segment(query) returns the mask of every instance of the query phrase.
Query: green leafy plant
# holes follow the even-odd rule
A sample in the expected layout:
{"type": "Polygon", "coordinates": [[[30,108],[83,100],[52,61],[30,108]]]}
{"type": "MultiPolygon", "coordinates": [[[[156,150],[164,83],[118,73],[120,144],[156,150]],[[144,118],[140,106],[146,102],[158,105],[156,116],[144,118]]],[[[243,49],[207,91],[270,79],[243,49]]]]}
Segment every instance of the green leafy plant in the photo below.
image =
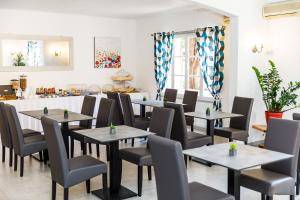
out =
{"type": "Polygon", "coordinates": [[[238,149],[238,145],[235,143],[231,143],[229,149],[232,150],[237,150],[238,149]]]}
{"type": "Polygon", "coordinates": [[[259,84],[262,91],[263,99],[268,112],[285,112],[292,109],[296,108],[300,106],[297,102],[298,94],[296,93],[300,88],[300,81],[296,81],[294,82],[290,81],[287,87],[282,86],[283,81],[280,77],[279,73],[275,64],[269,59],[270,68],[268,71],[268,73],[262,74],[257,67],[252,67],[256,75],[259,84]]]}
{"type": "Polygon", "coordinates": [[[111,123],[110,126],[111,129],[115,129],[117,127],[111,123]]]}
{"type": "Polygon", "coordinates": [[[25,60],[24,55],[20,52],[19,52],[15,54],[13,60],[13,65],[16,66],[25,66],[26,64],[25,65],[25,60]]]}

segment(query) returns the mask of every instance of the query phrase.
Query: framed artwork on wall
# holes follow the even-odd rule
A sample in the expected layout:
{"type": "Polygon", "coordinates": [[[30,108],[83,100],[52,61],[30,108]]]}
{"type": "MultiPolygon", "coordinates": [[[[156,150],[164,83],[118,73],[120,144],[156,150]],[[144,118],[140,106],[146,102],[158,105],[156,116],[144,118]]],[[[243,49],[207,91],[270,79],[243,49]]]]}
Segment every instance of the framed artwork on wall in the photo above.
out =
{"type": "Polygon", "coordinates": [[[117,37],[94,37],[94,68],[100,69],[101,68],[121,68],[121,38],[117,37]]]}

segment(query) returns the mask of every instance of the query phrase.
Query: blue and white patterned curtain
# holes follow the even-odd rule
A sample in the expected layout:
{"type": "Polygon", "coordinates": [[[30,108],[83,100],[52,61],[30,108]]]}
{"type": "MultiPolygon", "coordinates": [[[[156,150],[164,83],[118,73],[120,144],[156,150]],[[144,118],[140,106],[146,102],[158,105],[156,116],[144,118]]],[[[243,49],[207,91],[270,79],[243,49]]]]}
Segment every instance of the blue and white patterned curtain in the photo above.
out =
{"type": "Polygon", "coordinates": [[[167,81],[168,75],[169,70],[172,62],[172,56],[174,36],[174,33],[167,33],[163,32],[161,33],[155,33],[154,36],[154,54],[155,62],[154,60],[155,66],[155,77],[157,85],[157,94],[156,99],[160,99],[161,101],[161,93],[165,87],[167,81]]]}
{"type": "MultiPolygon", "coordinates": [[[[213,108],[217,111],[222,111],[222,106],[220,97],[220,93],[222,89],[224,77],[224,49],[225,27],[220,27],[216,26],[214,27],[210,27],[198,29],[196,32],[197,40],[197,49],[201,65],[201,69],[203,78],[208,89],[214,99],[213,108]]],[[[217,120],[215,126],[220,127],[223,125],[222,120],[217,120]]]]}

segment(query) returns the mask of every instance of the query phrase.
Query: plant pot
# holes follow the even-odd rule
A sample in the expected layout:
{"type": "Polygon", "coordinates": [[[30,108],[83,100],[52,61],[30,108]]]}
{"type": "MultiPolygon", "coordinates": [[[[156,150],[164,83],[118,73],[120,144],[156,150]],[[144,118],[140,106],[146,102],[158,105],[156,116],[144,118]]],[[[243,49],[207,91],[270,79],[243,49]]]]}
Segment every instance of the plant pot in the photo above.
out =
{"type": "Polygon", "coordinates": [[[44,115],[47,115],[48,114],[48,110],[46,106],[43,111],[44,115]]]}
{"type": "Polygon", "coordinates": [[[269,119],[272,118],[277,118],[281,119],[283,115],[283,112],[273,112],[265,111],[266,124],[267,123],[268,124],[269,119]]]}
{"type": "Polygon", "coordinates": [[[110,134],[116,134],[116,129],[114,128],[110,128],[110,134]]]}
{"type": "Polygon", "coordinates": [[[232,157],[237,155],[237,150],[235,149],[229,149],[229,156],[231,156],[232,157]]]}
{"type": "Polygon", "coordinates": [[[64,117],[66,120],[69,116],[68,113],[64,113],[64,117]]]}

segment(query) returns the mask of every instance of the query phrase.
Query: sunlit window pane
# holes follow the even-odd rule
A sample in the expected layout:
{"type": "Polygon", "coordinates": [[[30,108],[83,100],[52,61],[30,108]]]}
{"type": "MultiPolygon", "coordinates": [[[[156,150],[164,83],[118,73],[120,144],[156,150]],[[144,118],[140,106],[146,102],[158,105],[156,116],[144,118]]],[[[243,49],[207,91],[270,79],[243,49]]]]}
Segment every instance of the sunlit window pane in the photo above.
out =
{"type": "Polygon", "coordinates": [[[189,60],[189,75],[200,76],[200,65],[198,57],[190,57],[189,60]]]}
{"type": "Polygon", "coordinates": [[[175,57],[174,60],[174,75],[185,75],[185,57],[175,57]]]}
{"type": "Polygon", "coordinates": [[[174,56],[185,56],[186,52],[185,45],[185,39],[183,38],[175,38],[174,41],[174,56]]]}
{"type": "Polygon", "coordinates": [[[185,89],[185,77],[183,76],[174,76],[174,88],[178,89],[178,93],[181,94],[183,94],[185,89]]]}
{"type": "Polygon", "coordinates": [[[189,48],[189,54],[190,58],[192,56],[197,56],[197,51],[196,38],[189,38],[188,42],[189,40],[189,46],[188,44],[189,48]]]}

